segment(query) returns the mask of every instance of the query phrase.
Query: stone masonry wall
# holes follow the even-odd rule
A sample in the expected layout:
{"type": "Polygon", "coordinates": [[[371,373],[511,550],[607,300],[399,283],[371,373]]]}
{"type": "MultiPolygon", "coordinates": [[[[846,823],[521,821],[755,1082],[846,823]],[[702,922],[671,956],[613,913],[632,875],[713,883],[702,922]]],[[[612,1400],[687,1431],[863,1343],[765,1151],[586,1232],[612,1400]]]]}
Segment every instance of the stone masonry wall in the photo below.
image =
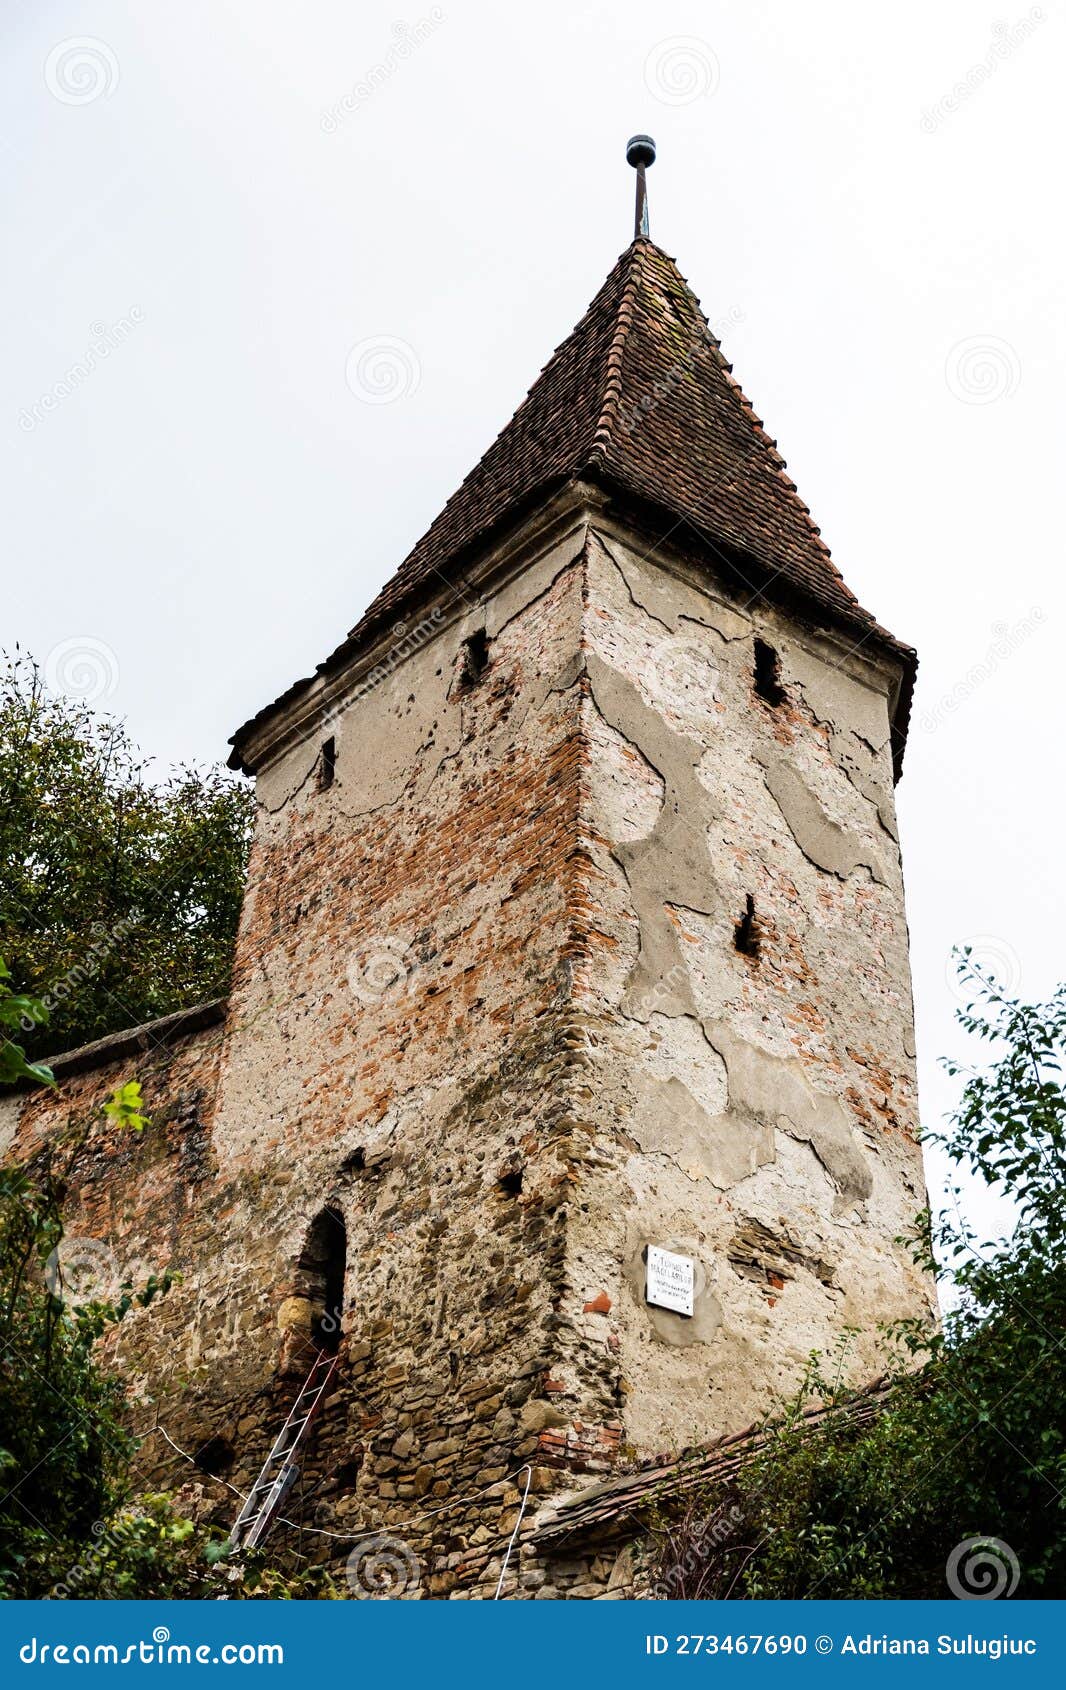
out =
{"type": "MultiPolygon", "coordinates": [[[[218,1026],[174,1040],[145,1037],[145,1049],[102,1058],[83,1072],[61,1076],[56,1091],[39,1088],[0,1101],[0,1150],[5,1157],[39,1170],[46,1161],[65,1186],[62,1267],[67,1285],[82,1299],[117,1300],[124,1284],[140,1287],[169,1268],[186,1272],[186,1280],[145,1310],[136,1307],[105,1338],[106,1360],[126,1376],[134,1405],[180,1389],[177,1382],[207,1371],[216,1346],[234,1317],[226,1286],[211,1273],[216,1237],[229,1227],[239,1193],[220,1191],[212,1135],[223,1034],[218,1026]],[[101,1110],[120,1085],[139,1080],[152,1125],[141,1134],[116,1130],[101,1110]]],[[[143,1426],[149,1411],[134,1411],[143,1426]]],[[[195,1417],[188,1434],[197,1437],[195,1417]]],[[[146,1450],[146,1471],[153,1458],[146,1450]]]]}
{"type": "MultiPolygon", "coordinates": [[[[516,1487],[504,1481],[535,1450],[554,1351],[555,1293],[562,1262],[566,1193],[569,889],[579,801],[579,694],[574,671],[581,612],[581,533],[542,556],[489,603],[412,653],[390,679],[331,713],[324,727],[336,741],[336,782],[320,791],[319,743],[300,743],[259,778],[262,809],[238,949],[231,1010],[241,1031],[228,1044],[216,1133],[220,1161],[232,1169],[270,1164],[291,1173],[274,1221],[276,1257],[293,1263],[310,1220],[326,1199],[345,1215],[348,1255],[343,1385],[329,1405],[309,1471],[334,1531],[395,1530],[422,1560],[422,1590],[444,1595],[505,1539],[515,1519],[516,1487]],[[488,644],[485,673],[472,677],[463,641],[483,625],[488,644]],[[475,1506],[405,1523],[459,1495],[489,1488],[475,1506]]],[[[553,1482],[545,1462],[537,1487],[553,1482]]]]}
{"type": "MultiPolygon", "coordinates": [[[[126,1078],[140,1077],[153,1126],[122,1144],[98,1119],[72,1170],[68,1231],[100,1240],[122,1261],[180,1270],[183,1282],[120,1327],[113,1357],[128,1375],[140,1426],[160,1424],[213,1470],[198,1477],[153,1433],[141,1453],[146,1478],[185,1488],[185,1501],[224,1522],[261,1463],[306,1369],[320,1301],[309,1239],[346,1260],[339,1373],[288,1515],[341,1538],[299,1538],[282,1526],[276,1544],[345,1562],[353,1539],[382,1532],[407,1595],[491,1595],[529,1465],[532,1498],[508,1577],[510,1595],[624,1595],[633,1588],[630,1550],[547,1557],[529,1545],[538,1508],[637,1455],[737,1430],[793,1384],[810,1347],[830,1347],[842,1329],[928,1308],[928,1290],[891,1241],[921,1204],[905,925],[887,742],[890,675],[879,662],[707,587],[677,558],[651,562],[604,519],[579,511],[546,539],[486,565],[492,591],[462,614],[429,612],[401,663],[333,689],[312,721],[285,729],[259,766],[259,813],[226,1026],[65,1082],[59,1095],[4,1104],[16,1155],[28,1159],[68,1116],[82,1118],[126,1078]],[[641,1249],[654,1240],[697,1257],[699,1296],[692,1321],[645,1306],[641,1249]],[[783,698],[770,705],[752,687],[755,627],[778,651],[783,698]]],[[[857,1373],[877,1370],[868,1336],[854,1355],[857,1373]]],[[[357,1548],[355,1585],[374,1570],[357,1548]]]]}

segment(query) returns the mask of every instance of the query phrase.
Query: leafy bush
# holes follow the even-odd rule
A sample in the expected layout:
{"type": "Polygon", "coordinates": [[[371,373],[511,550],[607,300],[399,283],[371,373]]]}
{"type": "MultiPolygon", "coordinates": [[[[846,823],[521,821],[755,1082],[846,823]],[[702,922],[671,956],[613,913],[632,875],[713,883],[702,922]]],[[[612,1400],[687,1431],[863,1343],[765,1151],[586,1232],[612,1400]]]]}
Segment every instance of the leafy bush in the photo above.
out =
{"type": "Polygon", "coordinates": [[[123,1393],[120,1384],[104,1375],[93,1362],[93,1346],[107,1322],[120,1314],[103,1303],[74,1308],[60,1295],[55,1269],[62,1230],[54,1180],[47,1175],[38,1182],[19,1169],[0,1172],[0,1423],[0,1477],[7,1493],[0,1505],[0,1595],[39,1594],[72,1562],[74,1546],[90,1540],[93,1526],[117,1506],[135,1443],[122,1424],[123,1393]]]}

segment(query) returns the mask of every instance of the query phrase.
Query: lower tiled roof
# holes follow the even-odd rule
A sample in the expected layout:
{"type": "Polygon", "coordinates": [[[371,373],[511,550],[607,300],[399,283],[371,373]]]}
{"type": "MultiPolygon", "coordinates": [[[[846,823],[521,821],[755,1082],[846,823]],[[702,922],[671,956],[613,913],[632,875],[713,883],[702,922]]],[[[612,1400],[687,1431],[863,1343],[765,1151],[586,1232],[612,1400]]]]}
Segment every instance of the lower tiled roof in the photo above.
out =
{"type": "MultiPolygon", "coordinates": [[[[540,1545],[607,1533],[675,1496],[697,1487],[725,1486],[746,1463],[766,1448],[774,1427],[754,1424],[739,1432],[674,1458],[656,1457],[613,1481],[588,1487],[538,1522],[532,1541],[540,1545]]],[[[849,1426],[857,1431],[877,1418],[890,1403],[894,1382],[881,1376],[843,1403],[814,1406],[801,1419],[813,1425],[834,1415],[846,1417],[849,1426]]]]}

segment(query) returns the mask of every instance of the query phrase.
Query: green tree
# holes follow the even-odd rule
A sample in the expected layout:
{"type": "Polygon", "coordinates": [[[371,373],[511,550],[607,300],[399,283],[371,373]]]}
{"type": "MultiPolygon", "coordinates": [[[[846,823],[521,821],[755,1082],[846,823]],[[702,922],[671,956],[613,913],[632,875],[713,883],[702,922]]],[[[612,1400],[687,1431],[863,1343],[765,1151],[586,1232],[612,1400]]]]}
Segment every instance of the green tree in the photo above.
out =
{"type": "Polygon", "coordinates": [[[889,1335],[898,1347],[899,1361],[879,1412],[841,1383],[844,1370],[814,1356],[804,1389],[784,1412],[763,1427],[727,1483],[693,1489],[679,1508],[665,1501],[652,1529],[652,1580],[667,1595],[802,1598],[927,1598],[992,1589],[1032,1597],[1061,1597],[1066,1588],[1066,1352],[1062,1339],[1066,1258],[1066,986],[1042,1004],[1010,999],[962,953],[959,970],[974,998],[958,1019],[992,1059],[981,1069],[946,1064],[964,1082],[960,1104],[946,1132],[927,1134],[956,1166],[1012,1199],[1018,1219],[1010,1239],[980,1240],[960,1216],[958,1189],[941,1214],[920,1216],[913,1252],[932,1271],[938,1260],[953,1280],[956,1303],[937,1331],[918,1321],[901,1322],[889,1335]]]}
{"type": "Polygon", "coordinates": [[[40,1023],[22,1022],[23,1044],[30,1057],[65,1049],[225,992],[243,889],[254,802],[250,787],[221,769],[180,768],[171,778],[155,783],[123,726],[65,697],[50,696],[34,660],[17,652],[0,675],[0,934],[16,991],[42,998],[50,1013],[47,1035],[40,1023]]]}
{"type": "MultiPolygon", "coordinates": [[[[153,1278],[140,1291],[124,1285],[115,1300],[102,1296],[76,1302],[64,1270],[61,1200],[67,1171],[84,1134],[57,1141],[38,1157],[34,1171],[12,1166],[0,1168],[0,1536],[0,1594],[41,1594],[67,1571],[124,1499],[136,1443],[123,1423],[124,1394],[120,1382],[100,1371],[92,1351],[106,1326],[122,1319],[135,1302],[145,1307],[170,1285],[169,1277],[153,1278]]],[[[7,966],[0,957],[0,1032],[26,1017],[36,1027],[48,1020],[44,1003],[6,988],[7,966]]],[[[34,1081],[55,1085],[49,1069],[27,1063],[18,1045],[6,1037],[0,1047],[0,1084],[34,1081]]],[[[130,1081],[101,1110],[119,1130],[142,1130],[140,1086],[130,1081]]]]}
{"type": "Polygon", "coordinates": [[[4,959],[0,956],[0,1087],[27,1081],[54,1086],[54,1075],[46,1065],[28,1062],[24,1045],[25,1028],[37,1029],[47,1023],[47,1012],[43,1004],[30,995],[14,993],[9,984],[10,972],[4,959]]]}
{"type": "Polygon", "coordinates": [[[0,1372],[0,1480],[6,1493],[0,1507],[0,1594],[40,1594],[76,1560],[73,1545],[90,1542],[94,1523],[106,1515],[117,1500],[116,1479],[127,1465],[135,1446],[120,1422],[122,1388],[95,1368],[91,1350],[110,1313],[96,1304],[79,1310],[65,1303],[54,1271],[63,1231],[52,1177],[34,1178],[19,1169],[0,1172],[0,1342],[4,1346],[0,1372]]]}

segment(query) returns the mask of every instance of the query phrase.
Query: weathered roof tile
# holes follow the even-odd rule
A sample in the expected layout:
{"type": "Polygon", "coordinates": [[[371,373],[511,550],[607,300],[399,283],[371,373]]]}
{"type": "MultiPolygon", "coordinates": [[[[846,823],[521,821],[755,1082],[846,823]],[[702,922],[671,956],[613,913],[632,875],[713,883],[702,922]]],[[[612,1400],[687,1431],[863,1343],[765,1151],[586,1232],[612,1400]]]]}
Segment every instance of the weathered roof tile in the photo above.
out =
{"type": "MultiPolygon", "coordinates": [[[[660,536],[701,548],[752,597],[798,596],[812,613],[893,650],[904,660],[905,683],[896,725],[899,753],[914,667],[913,653],[881,628],[846,586],[773,441],[734,377],[693,293],[671,259],[646,237],[638,237],[622,254],[578,325],[551,357],[518,410],[319,674],[334,673],[354,650],[409,607],[414,598],[458,575],[459,565],[475,548],[541,498],[573,479],[591,480],[638,506],[660,536]]],[[[249,731],[272,712],[268,708],[235,735],[236,762],[249,731]]],[[[284,696],[286,701],[311,683],[303,682],[284,696]]]]}

